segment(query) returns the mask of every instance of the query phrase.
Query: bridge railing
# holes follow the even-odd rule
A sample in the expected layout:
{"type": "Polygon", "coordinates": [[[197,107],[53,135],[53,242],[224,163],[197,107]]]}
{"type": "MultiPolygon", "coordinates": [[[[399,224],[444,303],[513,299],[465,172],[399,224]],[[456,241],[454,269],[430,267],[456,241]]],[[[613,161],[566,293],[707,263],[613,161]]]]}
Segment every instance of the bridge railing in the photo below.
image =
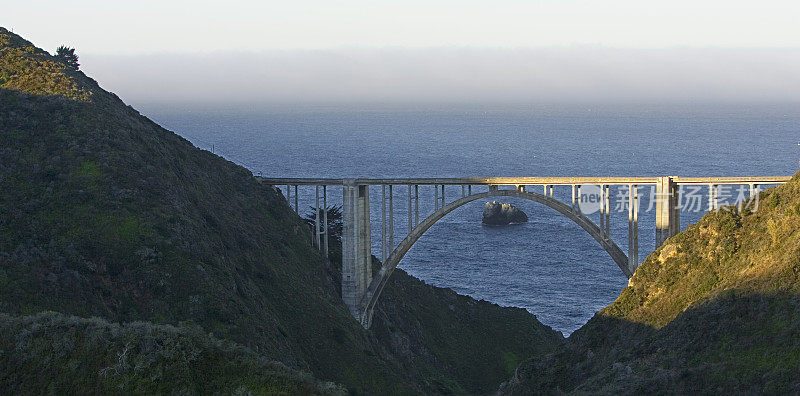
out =
{"type": "MultiPolygon", "coordinates": [[[[610,235],[610,186],[627,186],[628,193],[619,193],[630,202],[637,202],[637,206],[627,204],[629,219],[629,239],[636,239],[637,243],[630,244],[629,254],[638,260],[636,249],[638,245],[638,214],[639,187],[650,185],[654,192],[650,202],[656,206],[656,246],[660,245],[664,240],[680,231],[681,187],[685,186],[696,194],[703,188],[708,198],[708,210],[718,209],[721,189],[728,185],[749,186],[749,197],[757,196],[760,186],[781,184],[790,180],[791,176],[698,177],[477,177],[455,178],[356,178],[352,179],[330,178],[269,178],[257,176],[259,182],[286,189],[284,193],[288,202],[299,213],[299,186],[315,186],[315,230],[312,240],[327,255],[327,209],[320,210],[320,198],[323,208],[327,208],[327,187],[346,185],[381,186],[382,240],[388,239],[389,251],[394,245],[394,186],[408,186],[408,233],[419,224],[420,186],[432,186],[434,190],[434,212],[447,204],[445,186],[461,186],[461,198],[472,194],[473,186],[486,186],[490,189],[511,186],[522,191],[531,186],[542,186],[542,195],[554,197],[554,186],[571,186],[571,205],[579,211],[583,197],[580,186],[589,185],[600,186],[600,200],[599,228],[610,235]],[[388,192],[388,212],[387,207],[387,188],[388,192]]],[[[388,249],[383,246],[381,257],[385,259],[388,249]]]]}
{"type": "MultiPolygon", "coordinates": [[[[576,185],[585,184],[600,185],[657,184],[662,177],[493,177],[485,178],[477,177],[455,178],[362,178],[348,179],[326,178],[268,178],[260,176],[256,179],[265,184],[276,185],[321,185],[343,185],[346,181],[364,185],[506,185],[576,185]]],[[[688,177],[670,176],[676,184],[738,184],[742,185],[753,184],[781,184],[789,181],[792,176],[720,177],[688,177]]]]}

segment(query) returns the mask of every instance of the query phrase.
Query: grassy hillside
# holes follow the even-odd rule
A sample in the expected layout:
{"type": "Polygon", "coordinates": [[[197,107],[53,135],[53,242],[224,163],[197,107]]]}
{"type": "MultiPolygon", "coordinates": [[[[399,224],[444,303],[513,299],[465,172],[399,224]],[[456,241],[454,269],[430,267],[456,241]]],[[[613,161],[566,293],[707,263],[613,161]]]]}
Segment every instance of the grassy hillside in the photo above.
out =
{"type": "Polygon", "coordinates": [[[427,285],[397,268],[390,278],[382,297],[377,305],[371,331],[381,340],[386,340],[390,351],[400,359],[404,370],[415,372],[429,383],[432,389],[446,394],[453,390],[471,393],[487,394],[495,391],[499,383],[511,376],[520,362],[526,358],[550,352],[563,342],[563,336],[550,328],[541,325],[534,316],[519,308],[502,308],[495,304],[459,295],[451,290],[427,285]],[[535,340],[530,344],[517,346],[522,340],[535,340]]]}
{"type": "Polygon", "coordinates": [[[531,391],[624,393],[661,391],[666,392],[800,393],[800,241],[800,176],[796,175],[790,183],[761,193],[756,208],[754,200],[748,208],[726,207],[706,215],[699,223],[670,239],[645,260],[616,301],[601,311],[585,326],[572,335],[563,350],[524,363],[503,390],[506,394],[523,394],[531,391]]]}
{"type": "Polygon", "coordinates": [[[291,370],[281,364],[271,361],[231,342],[212,338],[196,326],[153,325],[147,322],[133,322],[125,325],[113,324],[101,319],[83,319],[50,312],[16,319],[0,313],[0,349],[3,353],[0,363],[0,388],[12,394],[50,393],[73,394],[100,393],[200,393],[211,389],[228,394],[344,394],[344,390],[331,383],[318,383],[309,375],[291,370]]]}
{"type": "Polygon", "coordinates": [[[450,298],[457,315],[426,312],[451,308],[430,299],[439,289],[417,287],[428,295],[401,289],[420,282],[406,278],[387,287],[387,295],[403,296],[392,305],[382,301],[387,330],[365,331],[352,319],[339,297],[334,273],[311,245],[308,227],[291,210],[278,190],[257,183],[249,171],[210,153],[194,148],[189,142],[151,122],[82,73],[68,69],[44,51],[0,27],[0,197],[0,311],[18,318],[48,310],[81,317],[99,317],[114,322],[146,321],[156,325],[187,322],[198,326],[215,338],[233,341],[261,356],[342,384],[353,392],[392,393],[480,391],[498,385],[512,361],[552,347],[560,340],[527,313],[461,298],[450,298]],[[406,334],[421,353],[400,354],[394,345],[398,334],[406,334]],[[397,332],[393,324],[414,323],[408,333],[397,332]],[[484,368],[487,374],[476,381],[476,368],[484,368]]]}

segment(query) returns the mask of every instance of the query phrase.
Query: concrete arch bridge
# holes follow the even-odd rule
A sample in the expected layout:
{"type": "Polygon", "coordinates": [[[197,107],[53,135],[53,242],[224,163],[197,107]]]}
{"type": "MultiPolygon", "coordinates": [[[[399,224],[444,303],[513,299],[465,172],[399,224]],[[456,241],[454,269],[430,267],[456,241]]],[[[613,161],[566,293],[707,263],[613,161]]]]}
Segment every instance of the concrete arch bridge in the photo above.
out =
{"type": "MultiPolygon", "coordinates": [[[[373,310],[390,275],[416,241],[439,220],[454,210],[473,201],[497,197],[515,197],[540,203],[568,218],[591,236],[609,255],[627,277],[631,277],[639,264],[638,249],[640,188],[647,187],[655,194],[649,198],[655,202],[655,237],[656,247],[680,231],[681,186],[690,186],[696,191],[703,189],[708,199],[707,210],[716,210],[719,206],[720,192],[733,185],[738,185],[748,191],[748,198],[757,197],[760,186],[780,184],[789,181],[790,176],[766,177],[593,177],[467,178],[354,179],[257,178],[260,182],[278,187],[285,186],[285,196],[298,212],[299,186],[313,186],[316,193],[316,221],[314,226],[313,241],[327,257],[327,211],[320,209],[327,207],[328,187],[342,187],[343,248],[342,297],[353,316],[366,328],[371,325],[373,310]],[[373,274],[371,263],[372,251],[371,237],[370,188],[379,187],[381,192],[381,248],[382,268],[373,274]],[[622,250],[610,235],[612,186],[618,196],[625,198],[623,204],[628,216],[627,252],[622,250]],[[394,219],[396,190],[400,190],[400,206],[407,196],[407,234],[396,245],[394,219]],[[420,221],[420,189],[435,201],[433,211],[420,221]],[[570,188],[572,202],[561,202],[554,194],[554,188],[570,188]],[[599,212],[599,223],[591,221],[584,209],[589,206],[599,212]],[[445,186],[461,191],[455,197],[445,196],[445,186]]],[[[749,199],[749,204],[757,204],[757,200],[749,199]]]]}

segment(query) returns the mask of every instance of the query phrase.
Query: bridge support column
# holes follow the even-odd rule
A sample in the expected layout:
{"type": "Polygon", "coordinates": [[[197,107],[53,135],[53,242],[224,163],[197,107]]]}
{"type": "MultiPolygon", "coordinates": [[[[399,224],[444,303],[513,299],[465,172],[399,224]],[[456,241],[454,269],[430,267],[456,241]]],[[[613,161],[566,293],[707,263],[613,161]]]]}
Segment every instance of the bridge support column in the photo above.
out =
{"type": "MultiPolygon", "coordinates": [[[[389,184],[388,188],[389,198],[389,210],[388,208],[389,213],[388,238],[389,242],[388,246],[387,251],[390,252],[394,249],[394,233],[393,210],[393,186],[389,184]]],[[[369,219],[369,216],[366,217],[369,219]]]]}
{"type": "Polygon", "coordinates": [[[435,206],[434,210],[437,211],[438,211],[439,207],[439,192],[438,185],[434,185],[435,195],[435,206]]]}
{"type": "Polygon", "coordinates": [[[713,211],[717,209],[718,209],[718,198],[717,200],[718,192],[718,186],[714,184],[709,184],[709,211],[713,211]]]}
{"type": "Polygon", "coordinates": [[[354,179],[344,180],[343,187],[343,196],[342,217],[343,223],[342,246],[342,299],[356,319],[362,322],[363,309],[360,305],[361,301],[372,278],[371,255],[369,200],[369,185],[356,185],[354,179]]]}
{"type": "Polygon", "coordinates": [[[414,195],[415,193],[414,204],[415,208],[414,209],[415,212],[414,217],[414,227],[416,227],[419,223],[419,187],[418,185],[414,185],[414,195]]]}
{"type": "Polygon", "coordinates": [[[605,208],[605,229],[604,231],[607,239],[610,239],[610,203],[611,189],[610,185],[605,185],[605,203],[604,201],[605,208]]]}
{"type": "Polygon", "coordinates": [[[629,185],[629,201],[628,205],[629,215],[628,238],[628,269],[631,275],[638,266],[638,214],[639,207],[638,190],[638,185],[629,185]]]}
{"type": "Polygon", "coordinates": [[[323,218],[324,238],[323,249],[325,260],[327,261],[329,257],[329,237],[327,201],[327,186],[323,184],[323,218]]]}
{"type": "Polygon", "coordinates": [[[604,235],[606,227],[605,225],[606,217],[606,210],[605,206],[606,196],[606,186],[601,184],[600,186],[601,192],[600,208],[599,212],[600,216],[599,226],[604,235]]]}
{"type": "Polygon", "coordinates": [[[408,187],[408,234],[410,235],[413,229],[413,224],[412,203],[412,185],[409,184],[408,187]]]}
{"type": "Polygon", "coordinates": [[[577,207],[576,202],[576,187],[575,185],[571,185],[571,199],[572,209],[575,210],[576,210],[577,207]]]}
{"type": "Polygon", "coordinates": [[[319,186],[315,186],[315,204],[314,227],[314,243],[318,250],[322,248],[321,243],[322,243],[321,239],[320,218],[321,214],[320,209],[320,205],[319,186]]]}
{"type": "Polygon", "coordinates": [[[680,230],[679,186],[674,181],[672,177],[660,177],[656,186],[656,217],[655,246],[658,247],[662,245],[666,239],[677,234],[680,230]]]}
{"type": "Polygon", "coordinates": [[[387,254],[386,237],[386,233],[387,229],[386,224],[386,186],[382,184],[381,188],[382,194],[381,204],[382,208],[381,223],[381,257],[382,263],[386,261],[387,254]]]}

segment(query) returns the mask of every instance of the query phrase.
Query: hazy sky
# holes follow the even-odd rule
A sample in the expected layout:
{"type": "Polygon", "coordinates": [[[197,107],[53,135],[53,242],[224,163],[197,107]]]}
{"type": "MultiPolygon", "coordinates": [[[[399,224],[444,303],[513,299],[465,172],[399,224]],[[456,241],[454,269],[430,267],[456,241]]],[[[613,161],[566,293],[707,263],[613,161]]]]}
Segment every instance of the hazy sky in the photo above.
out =
{"type": "Polygon", "coordinates": [[[616,47],[653,48],[678,46],[759,47],[800,46],[800,2],[793,0],[658,0],[523,0],[491,1],[453,0],[273,1],[235,0],[219,1],[141,0],[131,1],[99,0],[45,1],[29,0],[4,3],[0,23],[16,29],[42,45],[53,48],[64,41],[79,47],[86,53],[131,53],[222,50],[313,49],[398,46],[405,47],[458,46],[519,47],[588,44],[616,47]]]}
{"type": "Polygon", "coordinates": [[[110,0],[30,1],[3,4],[0,25],[12,29],[50,52],[63,43],[77,48],[85,71],[99,80],[105,87],[134,102],[159,101],[195,101],[210,98],[272,101],[447,100],[601,100],[608,97],[624,100],[724,100],[747,94],[751,100],[800,100],[800,1],[778,0],[742,1],[543,0],[513,1],[249,1],[116,1],[110,0]]]}
{"type": "Polygon", "coordinates": [[[85,56],[86,70],[103,85],[135,103],[158,102],[250,102],[255,103],[306,102],[347,103],[372,102],[516,103],[613,102],[729,102],[800,101],[800,49],[616,49],[588,48],[499,49],[441,48],[429,49],[384,49],[244,52],[197,55],[163,54],[139,58],[135,56],[85,56]]]}

